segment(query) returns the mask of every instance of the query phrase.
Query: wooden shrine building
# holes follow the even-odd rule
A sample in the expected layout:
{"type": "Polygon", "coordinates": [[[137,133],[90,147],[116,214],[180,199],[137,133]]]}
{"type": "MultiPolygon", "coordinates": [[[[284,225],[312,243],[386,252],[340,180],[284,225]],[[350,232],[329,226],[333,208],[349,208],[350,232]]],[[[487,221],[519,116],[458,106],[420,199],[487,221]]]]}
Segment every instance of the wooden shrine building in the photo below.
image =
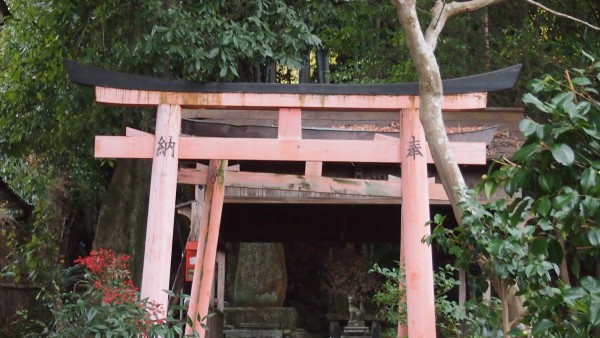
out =
{"type": "MultiPolygon", "coordinates": [[[[157,107],[156,129],[153,135],[129,128],[125,136],[96,136],[95,156],[101,158],[153,158],[141,296],[167,307],[170,270],[176,188],[177,184],[204,185],[203,209],[195,218],[199,221],[197,254],[188,313],[195,323],[186,332],[198,331],[203,338],[205,333],[196,318],[207,316],[210,300],[222,220],[228,219],[223,213],[224,202],[240,204],[237,213],[258,213],[260,208],[243,208],[244,203],[261,201],[282,206],[277,214],[278,224],[297,222],[305,212],[286,208],[290,204],[318,207],[321,215],[326,215],[328,206],[336,204],[393,206],[397,211],[383,216],[388,221],[396,217],[397,230],[393,231],[403,251],[407,281],[408,332],[411,337],[435,337],[435,321],[431,248],[420,241],[427,235],[430,204],[448,204],[442,185],[429,177],[427,166],[433,164],[418,116],[419,100],[417,84],[348,85],[225,83],[197,83],[185,81],[171,81],[119,73],[66,61],[66,65],[72,81],[95,86],[96,101],[103,104],[157,107]],[[334,131],[310,128],[305,123],[313,116],[336,116],[369,114],[395,120],[400,129],[393,135],[371,132],[353,136],[331,135],[334,131]],[[251,114],[255,119],[272,120],[276,128],[246,128],[236,133],[236,127],[219,124],[219,119],[247,119],[251,114]],[[352,168],[368,168],[370,163],[389,166],[398,175],[378,174],[365,176],[360,169],[346,175],[327,176],[352,168]],[[212,125],[187,120],[182,123],[183,114],[218,120],[212,125]],[[242,161],[241,170],[228,170],[229,161],[242,161]],[[186,161],[208,160],[208,166],[190,166],[186,161]],[[288,167],[289,171],[279,172],[260,169],[288,167]]],[[[488,91],[511,88],[521,67],[515,66],[504,70],[465,78],[444,81],[445,96],[441,105],[444,112],[482,110],[486,108],[488,91]]],[[[463,165],[481,166],[486,164],[486,144],[482,142],[458,142],[450,142],[457,162],[463,165]]],[[[280,240],[286,236],[301,236],[301,232],[285,231],[272,224],[261,229],[265,240],[280,240]]],[[[243,225],[222,235],[251,238],[256,229],[243,225]]],[[[310,230],[336,237],[339,233],[322,224],[310,230]]],[[[350,119],[331,117],[334,121],[350,119]]]]}

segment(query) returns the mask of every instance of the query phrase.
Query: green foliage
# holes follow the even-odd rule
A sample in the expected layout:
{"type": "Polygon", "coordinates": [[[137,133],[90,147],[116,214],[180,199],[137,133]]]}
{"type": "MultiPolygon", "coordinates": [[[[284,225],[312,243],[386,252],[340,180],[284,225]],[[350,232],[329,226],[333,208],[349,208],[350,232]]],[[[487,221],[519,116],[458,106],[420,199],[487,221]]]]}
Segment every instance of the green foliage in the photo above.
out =
{"type": "MultiPolygon", "coordinates": [[[[534,336],[543,332],[546,337],[579,336],[593,335],[599,327],[598,281],[595,277],[598,267],[594,264],[600,256],[599,244],[600,224],[600,181],[596,178],[600,173],[600,107],[598,100],[600,66],[591,55],[585,54],[591,65],[584,69],[576,69],[562,81],[549,76],[531,83],[532,93],[524,95],[524,101],[534,106],[543,113],[539,119],[526,118],[519,126],[527,140],[511,159],[498,159],[473,192],[461,191],[462,201],[459,206],[463,212],[464,226],[449,230],[439,225],[433,230],[432,237],[444,250],[455,256],[457,267],[468,268],[474,261],[483,272],[480,278],[498,280],[517,287],[525,298],[526,316],[519,321],[530,327],[534,336]],[[480,205],[475,196],[481,192],[489,197],[502,187],[508,197],[480,205]],[[561,267],[569,266],[569,271],[561,271],[561,267]]],[[[523,329],[513,329],[515,335],[523,334],[523,329]]]]}
{"type": "Polygon", "coordinates": [[[311,47],[319,45],[321,41],[302,20],[296,10],[281,0],[271,1],[253,0],[246,1],[177,2],[166,8],[162,1],[146,1],[147,11],[156,14],[156,23],[150,32],[144,36],[143,50],[147,55],[170,60],[167,64],[156,59],[153,65],[155,72],[165,71],[172,75],[182,74],[186,78],[203,81],[213,79],[231,80],[240,76],[238,69],[249,73],[256,67],[274,62],[282,66],[300,68],[302,54],[307,52],[311,47]]]}
{"type": "MultiPolygon", "coordinates": [[[[469,336],[486,337],[503,337],[502,332],[497,329],[501,320],[499,313],[500,303],[494,298],[488,303],[481,303],[469,301],[462,307],[455,301],[448,298],[448,293],[461,283],[454,276],[458,269],[448,265],[438,268],[434,276],[436,299],[437,326],[442,337],[455,337],[463,335],[460,328],[462,322],[469,323],[469,336]]],[[[388,268],[382,267],[375,263],[368,273],[376,273],[383,276],[385,280],[381,288],[373,297],[373,301],[380,309],[380,314],[386,321],[394,326],[398,323],[406,324],[407,317],[406,296],[406,289],[399,287],[406,284],[405,270],[400,267],[388,268]]],[[[395,327],[388,336],[396,336],[395,327]]]]}
{"type": "Polygon", "coordinates": [[[385,0],[374,0],[372,1],[298,1],[296,7],[315,29],[315,33],[321,38],[323,48],[329,52],[330,60],[329,70],[331,82],[336,83],[361,83],[402,82],[416,79],[403,33],[399,28],[399,23],[394,9],[390,2],[385,0]]]}
{"type": "MultiPolygon", "coordinates": [[[[111,250],[92,251],[89,257],[76,259],[77,266],[63,271],[63,275],[67,277],[62,284],[57,286],[52,298],[46,304],[52,314],[51,322],[32,321],[26,326],[30,332],[20,332],[24,337],[135,337],[139,336],[150,337],[168,337],[183,336],[183,323],[173,317],[173,311],[180,311],[184,309],[177,307],[165,315],[159,306],[146,300],[140,300],[138,290],[132,283],[127,263],[128,257],[124,255],[115,255],[111,250]],[[76,274],[83,270],[83,275],[76,274]]],[[[22,313],[21,323],[27,321],[26,313],[22,313]]],[[[169,291],[170,296],[175,295],[169,291]]]]}
{"type": "Polygon", "coordinates": [[[69,231],[92,234],[99,208],[110,180],[114,162],[94,159],[94,136],[120,134],[125,125],[151,131],[155,112],[147,109],[116,108],[95,104],[92,90],[70,82],[64,69],[63,58],[111,69],[150,76],[191,79],[201,81],[216,80],[251,79],[256,69],[274,62],[286,65],[297,65],[304,52],[321,42],[294,9],[283,1],[215,1],[203,2],[146,0],[129,2],[117,1],[64,0],[36,1],[9,1],[12,16],[5,19],[0,30],[0,176],[25,198],[35,204],[36,210],[31,224],[15,233],[10,244],[13,262],[10,267],[14,276],[37,277],[34,281],[51,281],[65,256],[74,256],[82,238],[69,239],[69,231]]]}
{"type": "Polygon", "coordinates": [[[400,285],[405,285],[406,281],[404,270],[396,266],[391,269],[385,267],[381,267],[376,262],[368,272],[371,273],[377,273],[385,278],[384,282],[373,298],[373,302],[380,308],[380,313],[387,322],[391,324],[401,323],[406,326],[407,313],[406,300],[406,291],[404,288],[400,288],[400,285]]]}

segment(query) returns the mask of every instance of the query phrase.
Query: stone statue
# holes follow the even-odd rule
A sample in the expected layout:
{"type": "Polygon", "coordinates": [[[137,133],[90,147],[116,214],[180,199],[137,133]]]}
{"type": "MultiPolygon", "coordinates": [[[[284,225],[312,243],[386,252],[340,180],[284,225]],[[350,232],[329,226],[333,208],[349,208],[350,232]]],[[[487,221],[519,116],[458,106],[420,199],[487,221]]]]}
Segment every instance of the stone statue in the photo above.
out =
{"type": "Polygon", "coordinates": [[[364,319],[365,312],[362,301],[360,304],[358,308],[354,304],[354,300],[352,296],[348,297],[349,322],[356,322],[364,319]]]}

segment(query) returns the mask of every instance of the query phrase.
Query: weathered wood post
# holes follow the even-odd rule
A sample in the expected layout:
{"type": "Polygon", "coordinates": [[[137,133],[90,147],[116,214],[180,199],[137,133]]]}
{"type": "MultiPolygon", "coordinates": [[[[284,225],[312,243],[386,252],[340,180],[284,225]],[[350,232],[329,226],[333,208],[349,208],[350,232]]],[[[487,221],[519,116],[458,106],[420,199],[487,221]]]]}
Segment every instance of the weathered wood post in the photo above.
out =
{"type": "Polygon", "coordinates": [[[413,338],[436,338],[433,268],[431,248],[421,241],[431,233],[426,223],[429,219],[429,205],[426,152],[427,145],[423,129],[419,120],[419,110],[414,108],[400,110],[401,130],[401,148],[402,160],[401,164],[402,176],[402,202],[401,221],[404,252],[407,298],[407,315],[408,337],[413,338]]]}
{"type": "Polygon", "coordinates": [[[168,295],[162,290],[169,290],[172,242],[174,221],[176,192],[178,168],[179,140],[181,124],[181,105],[158,104],[151,179],[149,203],[141,293],[142,299],[147,298],[160,306],[165,317],[168,305],[168,295]]]}
{"type": "MultiPolygon", "coordinates": [[[[405,252],[404,235],[401,228],[400,249],[400,254],[399,269],[405,269],[405,252]]],[[[398,331],[397,336],[400,338],[404,338],[408,337],[408,328],[404,323],[398,322],[398,331]]],[[[399,285],[400,291],[404,291],[406,295],[406,289],[405,280],[400,280],[399,285]]],[[[406,301],[406,299],[402,300],[399,301],[406,301]]]]}
{"type": "Polygon", "coordinates": [[[211,160],[209,165],[207,186],[205,194],[205,203],[203,215],[201,219],[200,235],[197,252],[196,261],[196,266],[193,277],[190,304],[188,310],[188,315],[194,324],[186,326],[186,336],[191,335],[194,331],[198,332],[200,337],[203,338],[206,332],[201,326],[202,320],[207,316],[208,312],[212,289],[217,251],[217,246],[220,229],[220,225],[225,191],[225,174],[228,160],[211,160]]]}

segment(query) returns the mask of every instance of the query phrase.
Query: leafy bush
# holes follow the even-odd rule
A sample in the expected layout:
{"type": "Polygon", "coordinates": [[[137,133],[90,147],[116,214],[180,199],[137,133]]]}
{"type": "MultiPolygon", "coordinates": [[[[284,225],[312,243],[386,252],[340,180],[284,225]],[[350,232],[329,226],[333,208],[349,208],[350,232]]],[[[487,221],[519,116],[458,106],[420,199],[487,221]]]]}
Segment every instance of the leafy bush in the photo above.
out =
{"type": "MultiPolygon", "coordinates": [[[[140,301],[138,289],[133,285],[127,263],[130,258],[126,255],[116,255],[112,250],[92,251],[88,257],[80,257],[74,262],[78,265],[70,270],[75,271],[84,269],[84,274],[73,283],[71,290],[59,294],[57,298],[47,304],[53,316],[51,323],[43,323],[38,321],[34,324],[42,326],[41,335],[49,337],[169,337],[182,336],[184,323],[174,318],[171,313],[165,315],[164,310],[157,304],[146,299],[140,301]]],[[[29,336],[39,336],[38,332],[29,336]]]]}
{"type": "Polygon", "coordinates": [[[535,108],[534,114],[520,122],[520,129],[527,139],[511,159],[501,158],[493,164],[475,191],[462,191],[462,201],[459,206],[463,212],[463,227],[447,229],[439,225],[432,232],[432,239],[456,258],[456,265],[464,269],[474,265],[484,273],[476,278],[490,281],[502,302],[504,332],[517,336],[528,334],[547,337],[595,336],[600,333],[600,284],[596,277],[600,271],[600,266],[596,263],[600,257],[600,108],[598,90],[600,86],[600,63],[584,52],[591,63],[588,67],[567,72],[563,80],[547,76],[532,83],[530,92],[522,100],[535,108]],[[475,194],[482,192],[489,198],[500,188],[504,190],[506,197],[480,205],[475,194]],[[511,312],[511,306],[521,307],[520,313],[511,312]]]}

